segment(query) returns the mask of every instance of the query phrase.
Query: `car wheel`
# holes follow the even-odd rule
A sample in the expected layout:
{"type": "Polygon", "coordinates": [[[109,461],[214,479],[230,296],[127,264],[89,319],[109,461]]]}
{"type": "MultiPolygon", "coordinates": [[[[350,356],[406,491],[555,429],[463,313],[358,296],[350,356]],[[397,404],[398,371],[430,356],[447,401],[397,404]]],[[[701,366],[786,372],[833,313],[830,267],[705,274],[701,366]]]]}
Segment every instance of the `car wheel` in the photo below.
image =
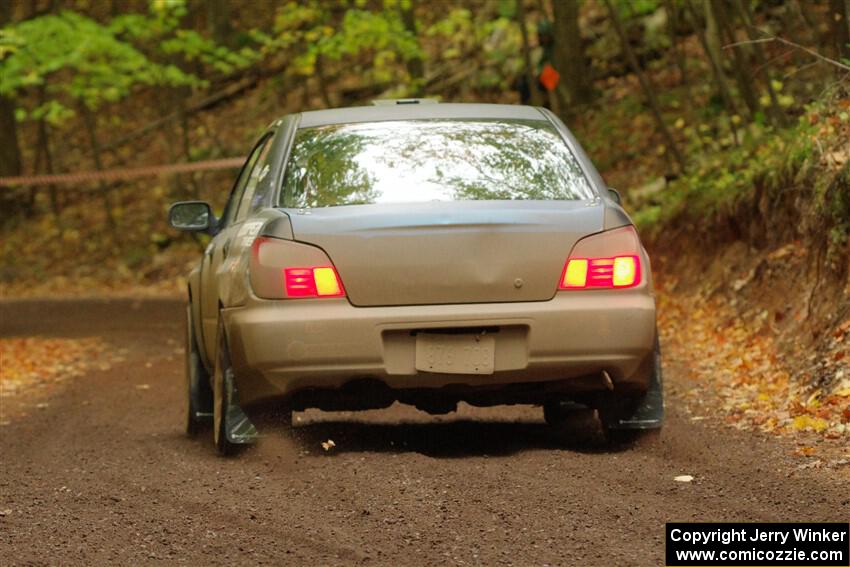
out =
{"type": "Polygon", "coordinates": [[[187,307],[186,323],[185,368],[185,393],[186,397],[184,405],[185,421],[185,431],[190,436],[195,436],[208,427],[212,420],[213,404],[213,395],[209,375],[201,359],[193,323],[191,301],[187,307]]]}

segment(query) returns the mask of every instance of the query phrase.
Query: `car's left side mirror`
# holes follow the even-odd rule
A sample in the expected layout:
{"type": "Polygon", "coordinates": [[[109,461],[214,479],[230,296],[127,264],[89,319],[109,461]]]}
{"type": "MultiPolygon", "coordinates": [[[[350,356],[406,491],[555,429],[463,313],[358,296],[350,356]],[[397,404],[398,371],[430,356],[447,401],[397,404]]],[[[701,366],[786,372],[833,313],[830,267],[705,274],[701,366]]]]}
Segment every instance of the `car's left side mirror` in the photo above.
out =
{"type": "Polygon", "coordinates": [[[609,195],[609,197],[618,204],[622,204],[622,199],[620,194],[616,189],[610,188],[608,189],[609,195]]]}
{"type": "Polygon", "coordinates": [[[170,208],[168,217],[169,223],[173,228],[184,231],[195,232],[205,232],[210,230],[214,224],[215,220],[210,207],[206,202],[200,201],[175,202],[170,208]]]}

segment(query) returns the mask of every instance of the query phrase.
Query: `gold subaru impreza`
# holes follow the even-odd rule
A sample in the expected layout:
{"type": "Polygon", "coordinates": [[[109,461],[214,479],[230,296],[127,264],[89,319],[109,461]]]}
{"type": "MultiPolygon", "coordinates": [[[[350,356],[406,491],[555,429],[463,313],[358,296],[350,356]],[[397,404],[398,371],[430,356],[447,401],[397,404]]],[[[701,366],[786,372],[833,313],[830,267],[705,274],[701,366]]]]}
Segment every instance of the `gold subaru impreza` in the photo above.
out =
{"type": "Polygon", "coordinates": [[[650,261],[627,214],[564,124],[546,109],[515,105],[445,104],[416,100],[385,101],[370,107],[313,111],[286,116],[272,123],[249,154],[219,219],[204,202],[178,202],[171,207],[168,220],[177,229],[210,233],[212,239],[188,280],[186,371],[186,430],[193,435],[211,420],[216,447],[223,454],[258,437],[252,416],[271,408],[288,420],[295,409],[351,410],[385,408],[397,401],[434,414],[453,412],[460,401],[477,406],[528,404],[542,406],[547,423],[562,425],[573,407],[595,411],[605,433],[661,428],[663,400],[650,261]]]}

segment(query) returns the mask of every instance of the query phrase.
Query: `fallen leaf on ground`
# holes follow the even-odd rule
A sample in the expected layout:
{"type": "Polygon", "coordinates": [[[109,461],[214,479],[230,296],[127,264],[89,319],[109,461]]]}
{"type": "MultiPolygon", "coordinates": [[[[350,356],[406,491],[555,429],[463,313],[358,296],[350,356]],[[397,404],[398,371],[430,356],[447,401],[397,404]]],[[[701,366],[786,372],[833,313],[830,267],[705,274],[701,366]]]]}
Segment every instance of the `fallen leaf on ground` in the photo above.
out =
{"type": "Polygon", "coordinates": [[[335,447],[336,445],[333,440],[328,439],[330,440],[321,443],[322,448],[326,451],[329,451],[330,449],[335,447]]]}
{"type": "Polygon", "coordinates": [[[794,418],[792,422],[792,427],[797,430],[812,430],[819,433],[825,430],[830,425],[827,421],[821,418],[808,415],[799,415],[794,418]]]}
{"type": "Polygon", "coordinates": [[[803,447],[797,447],[794,452],[795,455],[802,456],[813,456],[816,452],[816,447],[811,447],[805,446],[803,447]]]}

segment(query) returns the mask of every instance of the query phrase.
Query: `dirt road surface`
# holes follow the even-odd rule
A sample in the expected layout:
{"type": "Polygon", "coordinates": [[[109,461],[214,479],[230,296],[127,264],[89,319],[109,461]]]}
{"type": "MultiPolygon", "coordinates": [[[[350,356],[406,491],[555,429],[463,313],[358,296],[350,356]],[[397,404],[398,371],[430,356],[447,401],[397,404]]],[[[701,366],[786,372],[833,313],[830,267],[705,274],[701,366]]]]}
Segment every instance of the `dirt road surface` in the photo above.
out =
{"type": "MultiPolygon", "coordinates": [[[[671,401],[667,425],[659,439],[604,452],[586,446],[560,447],[548,436],[539,408],[520,407],[477,410],[467,407],[439,419],[402,406],[368,413],[297,413],[293,433],[270,430],[258,447],[229,460],[216,457],[210,438],[188,439],[181,430],[182,376],[182,305],[169,300],[8,301],[0,304],[0,336],[104,337],[117,353],[126,348],[123,361],[67,382],[43,400],[18,395],[3,400],[0,435],[0,565],[134,565],[157,564],[218,565],[545,565],[624,566],[663,565],[665,521],[846,521],[850,516],[850,495],[845,478],[826,470],[801,470],[784,442],[703,422],[691,422],[671,401]],[[692,483],[674,482],[675,475],[694,475],[692,483]],[[320,444],[330,438],[337,446],[326,452],[320,444]]],[[[668,384],[677,380],[675,369],[667,369],[668,384]]]]}

